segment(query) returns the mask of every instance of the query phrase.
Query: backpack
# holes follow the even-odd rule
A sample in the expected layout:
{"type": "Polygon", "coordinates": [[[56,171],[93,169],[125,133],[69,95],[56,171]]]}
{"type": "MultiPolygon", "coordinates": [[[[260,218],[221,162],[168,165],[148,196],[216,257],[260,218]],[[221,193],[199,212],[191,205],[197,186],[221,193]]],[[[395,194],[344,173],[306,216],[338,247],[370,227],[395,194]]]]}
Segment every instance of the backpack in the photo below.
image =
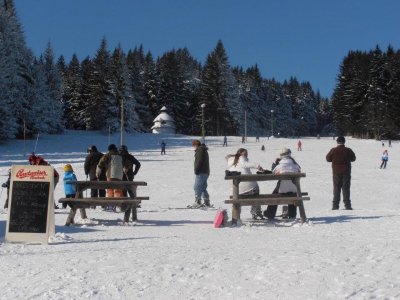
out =
{"type": "Polygon", "coordinates": [[[110,169],[109,176],[110,178],[122,180],[123,176],[123,168],[122,157],[119,155],[111,155],[110,160],[110,164],[109,171],[110,169]]]}

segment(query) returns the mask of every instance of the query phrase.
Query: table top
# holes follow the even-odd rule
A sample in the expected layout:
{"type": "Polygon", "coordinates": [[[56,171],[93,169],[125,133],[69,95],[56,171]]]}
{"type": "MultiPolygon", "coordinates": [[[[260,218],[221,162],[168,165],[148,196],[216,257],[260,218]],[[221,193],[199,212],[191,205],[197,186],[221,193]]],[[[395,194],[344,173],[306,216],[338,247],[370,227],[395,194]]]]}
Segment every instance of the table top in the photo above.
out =
{"type": "Polygon", "coordinates": [[[99,189],[104,188],[126,188],[138,186],[147,186],[147,182],[139,181],[68,181],[65,183],[76,185],[77,188],[95,188],[99,189]]]}
{"type": "Polygon", "coordinates": [[[289,180],[295,178],[306,177],[306,173],[284,173],[286,174],[281,174],[277,175],[273,174],[251,174],[235,175],[225,176],[225,180],[249,181],[258,181],[279,180],[289,180]]]}

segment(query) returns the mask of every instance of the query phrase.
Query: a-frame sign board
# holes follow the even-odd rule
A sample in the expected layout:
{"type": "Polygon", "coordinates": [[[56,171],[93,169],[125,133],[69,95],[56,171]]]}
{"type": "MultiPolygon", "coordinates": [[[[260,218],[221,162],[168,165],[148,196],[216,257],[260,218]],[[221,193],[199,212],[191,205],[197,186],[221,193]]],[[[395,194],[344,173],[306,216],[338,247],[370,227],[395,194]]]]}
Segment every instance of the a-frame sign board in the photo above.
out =
{"type": "Polygon", "coordinates": [[[55,232],[54,215],[54,169],[50,166],[42,166],[36,165],[32,166],[26,165],[13,165],[11,171],[11,175],[8,216],[5,239],[9,242],[36,243],[47,244],[50,235],[54,236],[55,232]]]}

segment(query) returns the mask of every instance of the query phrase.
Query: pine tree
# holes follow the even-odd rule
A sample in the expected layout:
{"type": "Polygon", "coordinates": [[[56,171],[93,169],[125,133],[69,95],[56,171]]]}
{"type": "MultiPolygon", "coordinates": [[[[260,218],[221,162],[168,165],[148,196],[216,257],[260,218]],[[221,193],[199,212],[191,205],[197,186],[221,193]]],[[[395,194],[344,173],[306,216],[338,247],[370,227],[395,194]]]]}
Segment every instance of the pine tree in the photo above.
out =
{"type": "Polygon", "coordinates": [[[111,58],[110,81],[111,79],[111,92],[107,100],[106,107],[107,113],[106,124],[107,128],[111,128],[111,132],[117,130],[120,126],[121,114],[124,113],[124,130],[131,132],[135,131],[138,127],[138,117],[135,110],[136,103],[131,88],[132,84],[130,80],[128,68],[126,62],[126,56],[120,45],[114,51],[111,58]]]}
{"type": "Polygon", "coordinates": [[[234,101],[239,98],[239,95],[233,74],[228,62],[228,57],[224,47],[222,41],[218,41],[216,46],[212,53],[208,55],[202,74],[201,89],[200,94],[202,103],[205,103],[205,125],[207,134],[216,135],[221,135],[225,133],[232,133],[237,131],[237,120],[238,116],[233,117],[228,108],[227,102],[234,101]]]}

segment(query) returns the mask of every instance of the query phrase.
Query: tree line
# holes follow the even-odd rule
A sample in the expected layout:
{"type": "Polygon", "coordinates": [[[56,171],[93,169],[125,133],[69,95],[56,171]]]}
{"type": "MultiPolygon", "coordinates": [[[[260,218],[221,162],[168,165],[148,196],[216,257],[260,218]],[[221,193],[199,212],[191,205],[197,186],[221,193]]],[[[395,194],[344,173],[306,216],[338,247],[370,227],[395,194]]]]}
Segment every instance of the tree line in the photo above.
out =
{"type": "Polygon", "coordinates": [[[334,118],[337,128],[344,134],[362,138],[389,139],[398,139],[400,130],[400,50],[395,51],[390,45],[386,51],[382,51],[378,45],[376,48],[370,51],[350,51],[341,64],[337,80],[337,84],[332,99],[332,103],[334,111],[334,118]]]}
{"type": "Polygon", "coordinates": [[[79,60],[75,53],[67,63],[62,55],[56,59],[50,43],[39,57],[35,57],[27,46],[12,0],[3,0],[0,6],[0,115],[0,138],[5,139],[33,135],[37,133],[59,133],[66,129],[118,131],[120,127],[121,113],[124,112],[124,127],[127,132],[149,132],[153,121],[162,106],[166,106],[170,115],[175,119],[177,133],[188,134],[200,134],[202,115],[204,111],[206,135],[243,135],[246,126],[248,135],[270,135],[273,126],[274,133],[283,136],[331,134],[335,131],[331,101],[314,90],[309,82],[300,82],[294,77],[282,82],[272,79],[263,78],[257,65],[245,69],[231,66],[222,41],[218,41],[214,49],[208,54],[204,64],[195,59],[186,48],[170,50],[155,59],[150,51],[145,52],[142,45],[125,52],[120,45],[112,50],[108,49],[106,37],[102,39],[94,56],[79,60]],[[204,110],[200,107],[205,104],[204,110]]]}

